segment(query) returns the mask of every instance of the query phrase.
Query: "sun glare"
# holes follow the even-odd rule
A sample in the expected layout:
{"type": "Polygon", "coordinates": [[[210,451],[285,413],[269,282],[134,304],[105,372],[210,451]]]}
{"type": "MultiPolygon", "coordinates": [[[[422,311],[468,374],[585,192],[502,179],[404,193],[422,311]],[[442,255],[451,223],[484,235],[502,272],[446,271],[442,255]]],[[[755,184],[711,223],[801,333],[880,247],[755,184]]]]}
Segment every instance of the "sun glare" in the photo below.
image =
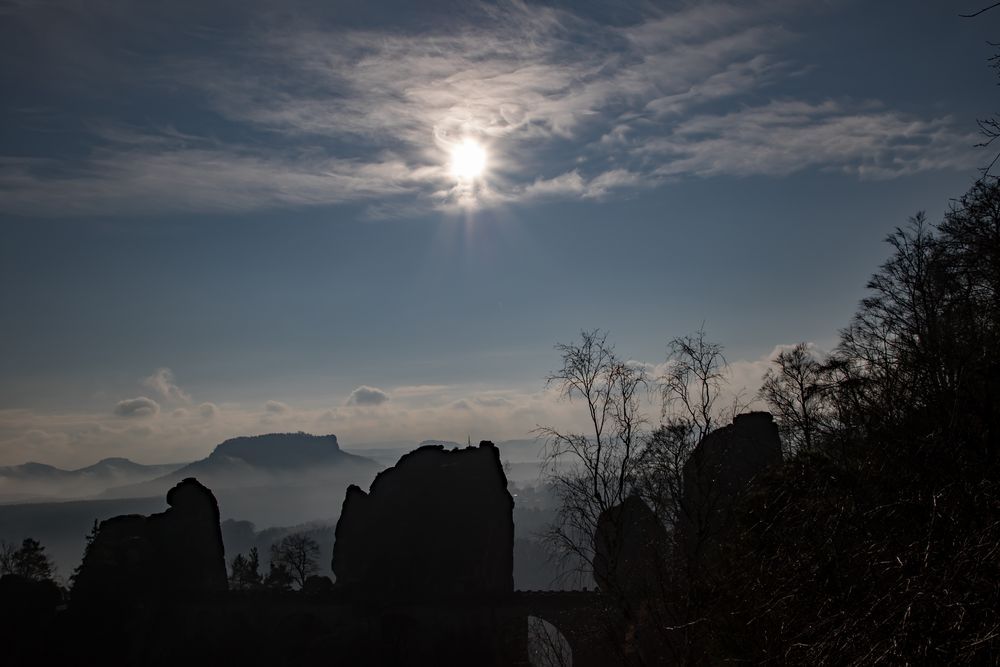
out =
{"type": "Polygon", "coordinates": [[[460,181],[471,181],[481,176],[485,168],[486,162],[486,153],[483,147],[477,142],[471,139],[466,139],[461,143],[453,148],[451,154],[451,174],[460,181]]]}

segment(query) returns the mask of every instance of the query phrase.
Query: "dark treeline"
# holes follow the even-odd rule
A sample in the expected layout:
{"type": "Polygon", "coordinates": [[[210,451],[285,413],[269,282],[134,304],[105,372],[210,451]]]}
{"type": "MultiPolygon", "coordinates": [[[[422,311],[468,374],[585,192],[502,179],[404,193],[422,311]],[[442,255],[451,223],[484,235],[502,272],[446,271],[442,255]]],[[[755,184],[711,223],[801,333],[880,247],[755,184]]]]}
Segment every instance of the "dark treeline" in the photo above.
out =
{"type": "Polygon", "coordinates": [[[720,347],[702,333],[673,340],[665,376],[650,379],[641,368],[619,360],[604,333],[586,331],[579,343],[559,346],[564,366],[550,377],[570,398],[587,403],[592,431],[573,435],[546,428],[550,456],[577,461],[576,467],[553,468],[550,476],[564,507],[548,538],[570,567],[593,574],[619,611],[619,655],[626,664],[723,664],[860,665],[881,664],[996,664],[1000,659],[1000,441],[1000,185],[984,178],[952,206],[939,224],[931,225],[921,213],[887,237],[892,253],[867,284],[869,292],[832,352],[823,356],[804,343],[782,352],[766,375],[758,398],[768,404],[781,437],[781,451],[766,452],[769,417],[737,418],[732,427],[720,428],[741,406],[718,404],[727,366],[720,347]],[[644,430],[636,396],[645,385],[662,391],[665,418],[657,428],[644,430]]]}
{"type": "Polygon", "coordinates": [[[997,457],[1000,398],[1000,186],[981,180],[952,207],[938,226],[930,226],[921,214],[888,237],[893,253],[867,285],[870,291],[830,357],[818,360],[801,347],[782,355],[764,383],[763,395],[774,410],[790,450],[786,462],[757,483],[747,497],[735,540],[723,550],[719,569],[696,582],[708,621],[699,633],[707,661],[724,656],[757,663],[828,664],[996,664],[1000,656],[1000,478],[997,457]]]}
{"type": "Polygon", "coordinates": [[[714,651],[754,662],[780,661],[803,664],[874,664],[879,663],[996,664],[1000,624],[1000,491],[997,461],[1000,385],[1000,190],[993,181],[977,183],[933,228],[919,215],[888,238],[893,253],[867,285],[870,291],[830,357],[817,360],[800,347],[781,356],[765,384],[764,395],[776,413],[792,452],[785,463],[757,484],[745,500],[745,512],[733,543],[724,551],[721,570],[698,585],[714,608],[706,635],[714,651]]]}

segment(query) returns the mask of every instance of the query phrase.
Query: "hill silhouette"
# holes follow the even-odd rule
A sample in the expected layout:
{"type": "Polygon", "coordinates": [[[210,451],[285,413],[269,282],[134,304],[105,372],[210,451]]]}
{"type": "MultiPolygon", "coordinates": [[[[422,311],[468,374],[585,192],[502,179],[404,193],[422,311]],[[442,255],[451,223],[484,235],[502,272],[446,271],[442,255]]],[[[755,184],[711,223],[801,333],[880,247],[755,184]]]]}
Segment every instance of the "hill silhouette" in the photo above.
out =
{"type": "Polygon", "coordinates": [[[315,435],[299,432],[235,437],[217,445],[208,457],[191,463],[149,481],[110,489],[104,494],[109,497],[143,497],[162,494],[163,489],[188,477],[195,477],[206,480],[214,488],[228,488],[291,483],[298,486],[327,481],[332,474],[352,471],[372,475],[379,469],[378,464],[365,457],[341,451],[336,435],[315,435]]]}
{"type": "Polygon", "coordinates": [[[293,525],[314,520],[334,520],[338,514],[344,491],[351,484],[367,484],[384,466],[371,459],[342,451],[335,435],[315,435],[299,432],[236,437],[222,442],[206,457],[148,481],[107,489],[102,498],[134,498],[161,497],[173,486],[188,477],[196,477],[214,490],[229,518],[248,520],[261,527],[293,525]]]}
{"type": "Polygon", "coordinates": [[[95,496],[111,487],[143,482],[167,474],[182,467],[185,463],[173,463],[153,465],[140,464],[123,457],[109,457],[88,466],[77,469],[64,469],[43,463],[29,462],[18,465],[0,467],[0,503],[79,499],[95,496]]]}

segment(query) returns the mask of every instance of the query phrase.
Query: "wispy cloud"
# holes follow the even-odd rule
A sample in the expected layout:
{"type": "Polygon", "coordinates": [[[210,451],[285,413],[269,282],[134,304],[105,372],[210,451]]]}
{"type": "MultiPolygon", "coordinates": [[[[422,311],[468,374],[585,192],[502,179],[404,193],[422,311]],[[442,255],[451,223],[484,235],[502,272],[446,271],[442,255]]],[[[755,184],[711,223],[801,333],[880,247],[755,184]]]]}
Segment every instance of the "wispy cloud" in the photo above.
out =
{"type": "Polygon", "coordinates": [[[264,407],[265,412],[272,414],[287,414],[290,410],[289,405],[283,402],[274,400],[267,400],[264,407]]]}
{"type": "Polygon", "coordinates": [[[210,120],[198,136],[161,125],[133,127],[112,118],[94,126],[90,151],[82,156],[8,157],[0,159],[1,210],[28,215],[194,211],[230,212],[362,202],[384,215],[468,205],[504,205],[546,198],[606,198],[680,177],[709,177],[722,174],[782,176],[809,168],[844,170],[863,178],[890,178],[933,169],[965,169],[974,166],[973,138],[948,117],[918,118],[866,100],[783,97],[781,82],[809,68],[782,55],[797,36],[775,19],[804,11],[803,3],[700,3],[669,12],[647,10],[627,25],[605,25],[569,11],[511,1],[473,8],[417,27],[349,28],[302,16],[292,20],[254,22],[221,40],[211,33],[196,49],[145,58],[135,75],[151,98],[181,95],[210,120]],[[469,135],[490,146],[488,177],[474,189],[456,186],[445,167],[450,146],[469,135]]]}
{"type": "Polygon", "coordinates": [[[656,174],[713,176],[720,174],[781,176],[812,167],[848,172],[867,179],[890,178],[932,169],[969,168],[974,164],[969,146],[975,143],[974,133],[957,131],[951,118],[919,119],[871,105],[860,109],[841,102],[830,101],[814,104],[792,100],[781,100],[724,114],[700,115],[679,122],[671,135],[648,141],[639,151],[659,158],[661,163],[655,170],[656,174]]]}
{"type": "Polygon", "coordinates": [[[142,383],[145,387],[152,389],[160,396],[165,399],[183,403],[190,403],[192,400],[190,395],[179,387],[175,382],[173,373],[169,368],[163,367],[157,369],[149,376],[144,379],[142,383]]]}

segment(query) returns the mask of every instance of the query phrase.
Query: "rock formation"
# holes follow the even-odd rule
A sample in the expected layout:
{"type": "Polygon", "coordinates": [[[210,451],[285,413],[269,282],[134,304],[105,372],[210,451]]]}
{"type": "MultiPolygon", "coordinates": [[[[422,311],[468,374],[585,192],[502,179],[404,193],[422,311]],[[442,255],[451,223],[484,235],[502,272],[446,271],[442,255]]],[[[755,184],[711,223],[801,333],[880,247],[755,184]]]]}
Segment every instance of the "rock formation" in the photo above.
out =
{"type": "Polygon", "coordinates": [[[667,559],[670,553],[670,542],[664,526],[642,499],[637,496],[631,496],[622,503],[602,512],[597,523],[595,534],[594,578],[601,590],[617,599],[625,597],[634,607],[643,596],[663,594],[664,583],[661,579],[666,571],[667,559]]]}
{"type": "Polygon", "coordinates": [[[397,599],[416,599],[469,594],[509,594],[513,589],[513,502],[496,446],[485,440],[477,447],[447,450],[441,445],[424,446],[402,457],[396,465],[378,474],[367,493],[353,484],[347,491],[338,525],[332,565],[339,587],[357,590],[366,596],[397,599]]]}
{"type": "Polygon", "coordinates": [[[752,412],[736,416],[733,424],[713,431],[700,442],[684,466],[684,523],[681,527],[685,532],[689,558],[699,559],[711,553],[731,523],[733,506],[738,496],[755,477],[771,466],[781,461],[781,450],[778,430],[770,412],[752,412]]]}
{"type": "Polygon", "coordinates": [[[167,493],[168,510],[146,517],[139,515],[118,516],[102,522],[94,539],[88,546],[73,588],[73,604],[129,603],[197,598],[227,589],[227,576],[218,505],[212,492],[193,478],[186,478],[167,493]]]}

